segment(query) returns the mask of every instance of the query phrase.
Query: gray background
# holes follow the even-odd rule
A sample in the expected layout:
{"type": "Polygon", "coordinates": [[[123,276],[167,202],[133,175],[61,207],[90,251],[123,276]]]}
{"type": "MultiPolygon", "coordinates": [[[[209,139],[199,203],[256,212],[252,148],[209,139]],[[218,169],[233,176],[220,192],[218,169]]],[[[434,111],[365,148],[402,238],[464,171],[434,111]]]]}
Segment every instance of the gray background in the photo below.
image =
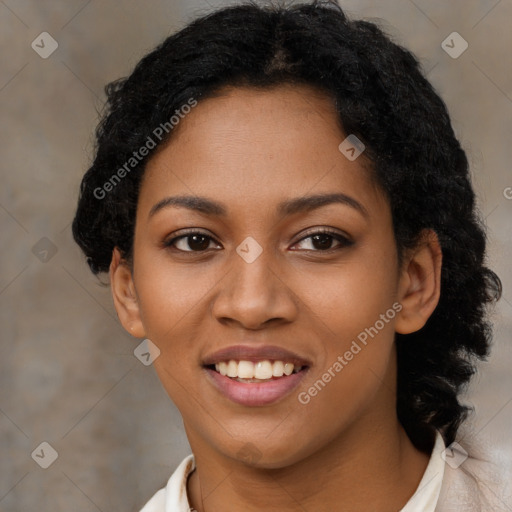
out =
{"type": "MultiPolygon", "coordinates": [[[[195,17],[227,2],[199,0],[104,1],[71,0],[64,1],[0,0],[0,35],[3,62],[0,67],[1,151],[2,184],[0,202],[2,245],[0,276],[0,317],[2,326],[0,352],[0,511],[137,511],[162,486],[189,450],[179,414],[160,385],[152,367],[142,365],[132,352],[139,342],[124,332],[116,319],[108,287],[102,287],[90,273],[69,232],[81,176],[90,162],[94,129],[104,97],[103,87],[107,82],[128,74],[138,60],[161,40],[195,17]],[[58,41],[58,50],[44,60],[30,47],[33,40],[45,30],[58,41]],[[42,469],[30,455],[44,441],[58,451],[58,459],[47,469],[42,469]]],[[[510,374],[512,348],[510,341],[512,306],[510,256],[512,249],[511,228],[512,198],[512,143],[512,0],[383,0],[341,0],[341,4],[353,17],[380,18],[379,24],[399,42],[417,53],[430,79],[448,105],[456,132],[470,158],[481,211],[489,227],[489,262],[502,278],[505,296],[494,311],[496,333],[494,351],[488,363],[483,364],[468,393],[468,400],[476,406],[475,426],[497,452],[511,452],[512,389],[510,374]],[[450,57],[440,45],[452,31],[458,31],[470,46],[457,60],[450,57]]]]}

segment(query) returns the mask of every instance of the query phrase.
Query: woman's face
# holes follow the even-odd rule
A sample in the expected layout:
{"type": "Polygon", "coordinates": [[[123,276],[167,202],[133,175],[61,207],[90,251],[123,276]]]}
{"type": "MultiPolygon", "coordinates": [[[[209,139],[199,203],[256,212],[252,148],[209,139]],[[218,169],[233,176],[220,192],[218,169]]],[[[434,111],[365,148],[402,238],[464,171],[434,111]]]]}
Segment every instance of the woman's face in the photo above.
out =
{"type": "Polygon", "coordinates": [[[338,148],[348,134],[341,133],[331,101],[307,86],[281,86],[271,89],[229,88],[220,96],[203,100],[182,120],[172,140],[149,160],[141,188],[135,229],[133,279],[143,334],[161,350],[154,364],[163,385],[179,409],[193,450],[207,447],[217,453],[263,467],[283,467],[320,451],[342,435],[346,439],[376,430],[395,415],[395,383],[394,325],[400,279],[389,204],[364,167],[364,153],[354,160],[352,151],[338,148]],[[235,364],[240,360],[261,361],[256,372],[261,377],[282,373],[281,363],[294,362],[308,366],[298,373],[261,382],[240,382],[205,365],[235,360],[227,368],[234,372],[252,371],[251,363],[235,364]],[[170,199],[178,197],[202,198],[189,206],[170,199]]]}

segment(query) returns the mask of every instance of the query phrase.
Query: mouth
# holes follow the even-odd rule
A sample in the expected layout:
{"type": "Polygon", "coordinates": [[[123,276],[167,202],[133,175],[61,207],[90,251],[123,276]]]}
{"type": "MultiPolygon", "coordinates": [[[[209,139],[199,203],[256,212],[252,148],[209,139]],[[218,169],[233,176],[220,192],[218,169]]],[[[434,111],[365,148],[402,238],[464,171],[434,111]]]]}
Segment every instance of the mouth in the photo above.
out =
{"type": "Polygon", "coordinates": [[[273,361],[269,360],[264,360],[255,362],[247,360],[236,360],[232,359],[213,364],[206,365],[205,368],[215,371],[221,375],[240,382],[247,383],[260,383],[267,382],[278,379],[298,373],[308,367],[304,365],[278,360],[273,361]]]}
{"type": "Polygon", "coordinates": [[[211,383],[223,396],[238,404],[251,407],[269,405],[282,400],[296,388],[308,372],[310,366],[282,360],[268,360],[254,361],[230,359],[226,361],[222,361],[203,366],[211,383]]]}

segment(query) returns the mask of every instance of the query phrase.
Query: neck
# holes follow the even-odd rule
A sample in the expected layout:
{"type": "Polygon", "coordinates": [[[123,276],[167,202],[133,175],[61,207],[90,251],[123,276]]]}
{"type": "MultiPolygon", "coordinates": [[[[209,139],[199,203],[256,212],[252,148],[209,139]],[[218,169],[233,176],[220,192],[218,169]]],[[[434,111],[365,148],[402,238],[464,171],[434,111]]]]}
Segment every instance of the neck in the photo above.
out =
{"type": "Polygon", "coordinates": [[[397,420],[384,426],[371,420],[365,428],[359,423],[310,456],[286,467],[271,469],[254,467],[220,454],[208,446],[204,446],[193,435],[190,443],[196,459],[196,470],[190,475],[187,486],[190,506],[198,512],[233,512],[243,510],[249,512],[270,508],[284,512],[294,512],[306,510],[325,511],[339,510],[342,503],[344,512],[354,512],[362,510],[378,510],[382,512],[395,512],[403,507],[414,493],[428,464],[429,456],[416,449],[397,420]]]}

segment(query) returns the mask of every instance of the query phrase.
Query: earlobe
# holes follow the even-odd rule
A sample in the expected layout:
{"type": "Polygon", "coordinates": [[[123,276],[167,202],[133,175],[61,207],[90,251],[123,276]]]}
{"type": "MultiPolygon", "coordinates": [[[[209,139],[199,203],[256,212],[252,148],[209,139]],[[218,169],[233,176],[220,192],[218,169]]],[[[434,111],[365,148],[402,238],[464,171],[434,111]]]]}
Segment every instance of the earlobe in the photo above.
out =
{"type": "Polygon", "coordinates": [[[425,324],[435,309],[439,301],[441,284],[442,253],[437,234],[432,230],[424,230],[416,247],[412,250],[404,261],[399,286],[399,299],[402,309],[396,318],[395,331],[401,334],[408,334],[420,330],[425,324]]]}
{"type": "Polygon", "coordinates": [[[110,281],[114,305],[121,323],[126,331],[137,338],[145,338],[145,332],[142,324],[139,305],[131,270],[126,262],[122,258],[119,250],[116,246],[113,251],[109,272],[110,281]]]}

